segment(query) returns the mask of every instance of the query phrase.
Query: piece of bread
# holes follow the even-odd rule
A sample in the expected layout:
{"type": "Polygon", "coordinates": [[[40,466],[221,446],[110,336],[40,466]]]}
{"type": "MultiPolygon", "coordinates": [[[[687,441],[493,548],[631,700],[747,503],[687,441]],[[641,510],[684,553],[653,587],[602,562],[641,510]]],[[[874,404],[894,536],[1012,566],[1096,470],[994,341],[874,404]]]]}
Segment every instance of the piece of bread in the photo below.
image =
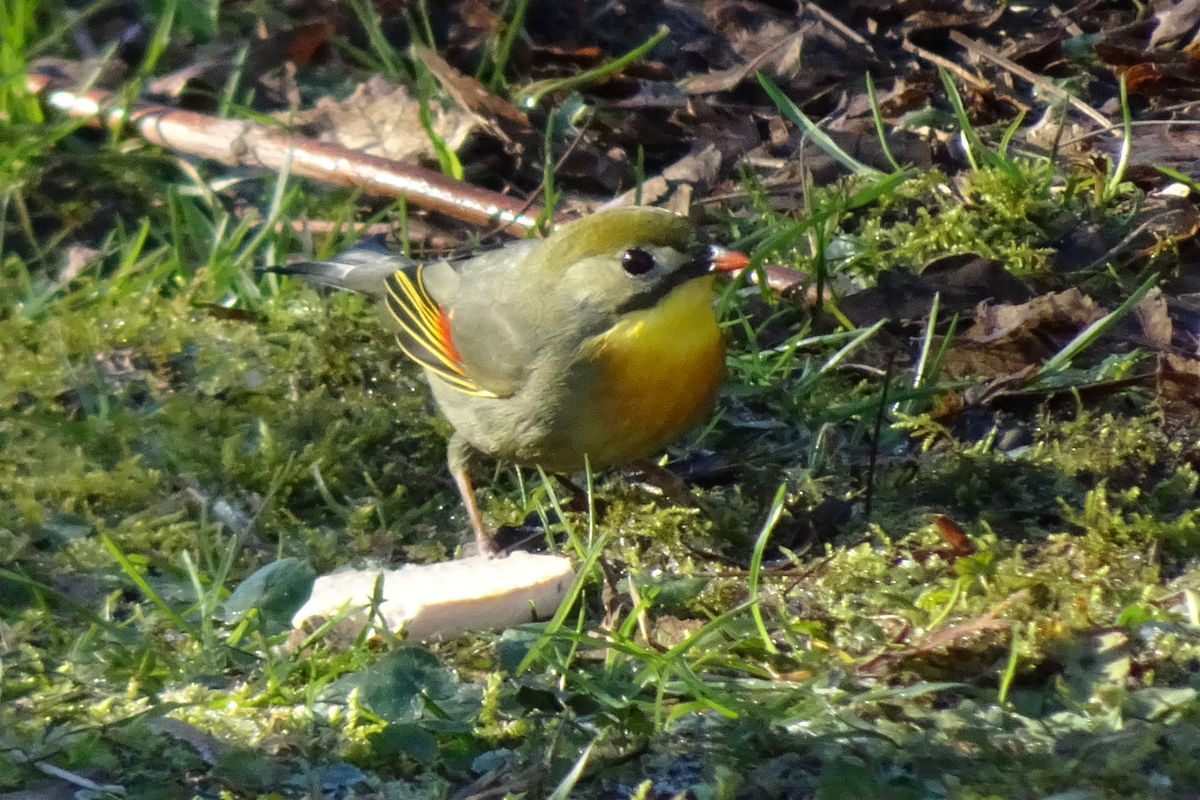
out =
{"type": "Polygon", "coordinates": [[[495,630],[546,618],[556,611],[575,575],[568,558],[519,552],[500,558],[476,557],[424,565],[410,565],[395,569],[341,570],[316,579],[309,599],[293,617],[293,626],[298,629],[307,621],[310,631],[316,618],[331,618],[349,612],[337,625],[337,632],[357,634],[366,623],[377,630],[383,622],[392,632],[404,630],[410,640],[420,641],[449,638],[469,630],[495,630]],[[382,601],[375,616],[369,620],[372,598],[382,575],[382,601]]]}

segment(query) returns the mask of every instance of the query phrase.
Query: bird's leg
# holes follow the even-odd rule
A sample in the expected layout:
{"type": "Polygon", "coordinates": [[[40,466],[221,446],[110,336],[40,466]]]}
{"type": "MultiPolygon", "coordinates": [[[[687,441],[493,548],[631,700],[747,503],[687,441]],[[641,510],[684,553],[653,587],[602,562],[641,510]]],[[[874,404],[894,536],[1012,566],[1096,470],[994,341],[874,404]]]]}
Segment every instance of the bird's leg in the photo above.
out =
{"type": "Polygon", "coordinates": [[[494,556],[497,552],[493,532],[485,523],[478,505],[475,491],[467,470],[472,458],[473,451],[469,444],[456,433],[451,436],[447,448],[447,458],[450,472],[454,480],[474,534],[478,551],[481,555],[494,556]]]}

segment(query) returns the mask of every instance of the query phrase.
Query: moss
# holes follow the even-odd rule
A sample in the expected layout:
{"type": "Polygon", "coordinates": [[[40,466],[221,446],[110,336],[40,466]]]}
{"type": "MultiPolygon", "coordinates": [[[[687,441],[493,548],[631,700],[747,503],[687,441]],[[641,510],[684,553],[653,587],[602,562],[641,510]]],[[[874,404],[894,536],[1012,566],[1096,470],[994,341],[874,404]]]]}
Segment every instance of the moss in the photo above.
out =
{"type": "MultiPolygon", "coordinates": [[[[215,318],[190,306],[189,300],[113,294],[90,306],[86,287],[60,300],[55,316],[39,329],[21,316],[0,322],[0,356],[9,367],[0,388],[0,440],[5,444],[0,462],[0,519],[29,536],[63,516],[91,517],[128,536],[131,549],[171,553],[184,543],[179,538],[145,538],[135,532],[155,525],[141,517],[164,497],[188,486],[197,490],[201,505],[230,497],[239,505],[265,504],[255,521],[261,531],[300,544],[285,533],[293,524],[288,505],[324,510],[325,524],[345,524],[362,536],[430,511],[427,505],[411,509],[410,497],[443,492],[446,480],[438,475],[443,456],[438,429],[428,422],[426,400],[414,390],[414,377],[392,372],[399,363],[384,337],[345,342],[344,318],[316,311],[306,292],[298,305],[280,297],[266,312],[320,326],[315,335],[267,321],[263,326],[215,318]],[[310,475],[318,464],[325,488],[342,508],[331,508],[310,475]],[[359,359],[342,355],[346,348],[358,350],[359,359]],[[322,349],[322,335],[337,340],[322,349]]],[[[351,303],[343,313],[360,315],[363,307],[351,303]]],[[[332,549],[317,561],[335,561],[332,549]]],[[[375,542],[362,541],[364,548],[378,550],[375,542]]]]}
{"type": "Polygon", "coordinates": [[[1104,476],[1124,484],[1142,482],[1161,462],[1175,460],[1182,449],[1182,443],[1170,439],[1162,427],[1162,419],[1157,415],[1118,417],[1108,412],[1080,414],[1064,420],[1043,419],[1044,431],[1034,446],[1034,456],[1055,467],[1066,476],[1104,476]]]}
{"type": "MultiPolygon", "coordinates": [[[[917,272],[933,259],[956,253],[974,253],[1001,261],[1011,272],[1027,273],[1045,270],[1053,253],[1050,243],[1088,211],[1078,198],[1055,187],[1044,161],[1017,159],[1012,162],[1018,179],[1000,168],[984,167],[951,178],[937,168],[916,175],[885,193],[865,209],[846,209],[855,193],[870,185],[870,179],[848,178],[826,186],[811,188],[808,206],[813,217],[831,216],[823,234],[828,249],[817,256],[792,236],[784,238],[784,246],[772,253],[779,262],[794,263],[812,273],[813,261],[823,262],[834,272],[869,277],[886,267],[904,267],[917,272]]],[[[767,197],[755,190],[751,182],[751,198],[760,212],[775,217],[779,231],[792,223],[773,212],[767,197]]]]}

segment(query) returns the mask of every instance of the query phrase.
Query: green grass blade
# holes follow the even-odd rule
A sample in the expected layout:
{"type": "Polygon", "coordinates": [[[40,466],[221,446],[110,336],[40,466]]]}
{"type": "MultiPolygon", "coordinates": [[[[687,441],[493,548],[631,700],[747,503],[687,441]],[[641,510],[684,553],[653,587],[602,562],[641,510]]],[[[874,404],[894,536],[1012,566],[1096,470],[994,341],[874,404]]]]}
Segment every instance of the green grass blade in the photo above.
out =
{"type": "Polygon", "coordinates": [[[494,91],[498,90],[505,82],[504,73],[509,60],[514,42],[523,26],[529,0],[517,0],[511,17],[506,21],[504,31],[497,46],[492,65],[491,74],[487,82],[488,89],[494,91]]]}
{"type": "Polygon", "coordinates": [[[582,776],[594,749],[604,736],[603,730],[582,750],[571,768],[548,797],[547,800],[569,800],[572,791],[582,776]]]}
{"type": "Polygon", "coordinates": [[[179,630],[184,632],[191,636],[196,636],[196,631],[172,608],[161,597],[149,584],[141,573],[114,541],[104,533],[100,532],[99,537],[103,546],[113,556],[124,573],[143,595],[161,610],[179,630]]]}
{"type": "Polygon", "coordinates": [[[641,44],[616,59],[575,76],[545,81],[538,81],[527,86],[513,98],[516,105],[526,108],[535,108],[546,94],[553,92],[573,89],[593,83],[618,72],[645,55],[670,34],[670,28],[663,24],[654,34],[641,44]]]}
{"type": "Polygon", "coordinates": [[[760,84],[784,116],[802,128],[815,143],[854,175],[878,175],[880,171],[857,160],[842,148],[837,143],[798,108],[766,74],[759,72],[756,75],[760,84]]]}
{"type": "Polygon", "coordinates": [[[1093,344],[1124,316],[1152,289],[1159,277],[1158,273],[1154,273],[1141,284],[1120,306],[1094,322],[1082,331],[1050,359],[1045,362],[1034,377],[1035,382],[1065,367],[1078,355],[1093,344]]]}
{"type": "Polygon", "coordinates": [[[1011,641],[1009,657],[1001,674],[996,699],[998,705],[1002,706],[1007,703],[1009,693],[1015,677],[1018,664],[1021,641],[1018,624],[1014,621],[1011,631],[1011,641]]]}
{"type": "Polygon", "coordinates": [[[749,568],[748,583],[748,593],[751,603],[751,614],[766,651],[775,655],[779,651],[771,639],[761,612],[761,605],[758,592],[763,556],[768,539],[781,518],[786,495],[787,485],[782,483],[778,488],[769,511],[756,540],[749,568]]]}
{"type": "Polygon", "coordinates": [[[1105,182],[1102,192],[1102,202],[1108,204],[1116,198],[1127,169],[1132,147],[1132,123],[1125,76],[1121,74],[1119,82],[1120,104],[1122,115],[1123,135],[1117,163],[1111,174],[1105,182]]]}
{"type": "Polygon", "coordinates": [[[869,72],[865,76],[866,88],[874,126],[883,154],[895,171],[901,171],[902,167],[894,155],[888,143],[882,113],[872,78],[869,72]]]}

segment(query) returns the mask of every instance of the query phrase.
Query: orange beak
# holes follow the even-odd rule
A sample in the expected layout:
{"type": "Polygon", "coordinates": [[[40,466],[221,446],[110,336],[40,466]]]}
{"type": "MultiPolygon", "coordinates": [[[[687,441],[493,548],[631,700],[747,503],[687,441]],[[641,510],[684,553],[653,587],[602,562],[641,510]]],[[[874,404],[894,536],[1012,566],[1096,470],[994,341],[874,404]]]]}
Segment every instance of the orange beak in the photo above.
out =
{"type": "Polygon", "coordinates": [[[735,273],[749,265],[750,261],[748,256],[740,252],[727,249],[716,245],[709,246],[708,260],[710,265],[710,271],[715,271],[735,273]]]}

